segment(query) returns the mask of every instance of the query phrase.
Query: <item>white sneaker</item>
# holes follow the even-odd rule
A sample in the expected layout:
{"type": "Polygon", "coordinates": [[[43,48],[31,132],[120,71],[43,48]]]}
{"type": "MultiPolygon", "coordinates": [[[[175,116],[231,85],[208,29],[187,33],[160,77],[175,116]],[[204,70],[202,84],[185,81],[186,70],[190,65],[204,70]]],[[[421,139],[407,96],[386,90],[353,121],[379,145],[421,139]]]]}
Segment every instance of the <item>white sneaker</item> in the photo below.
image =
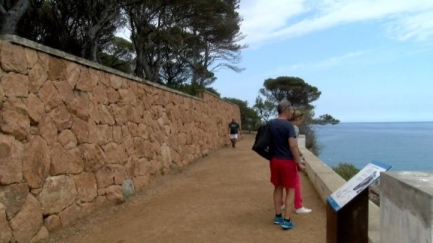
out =
{"type": "Polygon", "coordinates": [[[281,205],[281,210],[284,210],[285,209],[285,205],[281,205]]]}
{"type": "Polygon", "coordinates": [[[308,208],[304,207],[300,207],[302,208],[296,209],[296,213],[299,214],[308,214],[312,212],[312,210],[308,208]]]}

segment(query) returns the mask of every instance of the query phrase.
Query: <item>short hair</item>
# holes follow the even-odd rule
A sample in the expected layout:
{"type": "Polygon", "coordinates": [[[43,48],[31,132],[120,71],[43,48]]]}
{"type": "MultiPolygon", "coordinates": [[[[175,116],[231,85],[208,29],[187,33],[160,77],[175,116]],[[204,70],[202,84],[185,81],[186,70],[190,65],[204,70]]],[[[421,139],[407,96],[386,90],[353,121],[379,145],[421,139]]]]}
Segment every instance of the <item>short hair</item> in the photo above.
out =
{"type": "Polygon", "coordinates": [[[278,104],[277,109],[278,114],[280,114],[285,111],[285,110],[291,106],[291,103],[287,100],[283,100],[278,104]]]}
{"type": "Polygon", "coordinates": [[[296,119],[301,118],[303,117],[303,113],[299,110],[297,110],[293,112],[293,117],[292,115],[291,121],[295,121],[296,119]]]}

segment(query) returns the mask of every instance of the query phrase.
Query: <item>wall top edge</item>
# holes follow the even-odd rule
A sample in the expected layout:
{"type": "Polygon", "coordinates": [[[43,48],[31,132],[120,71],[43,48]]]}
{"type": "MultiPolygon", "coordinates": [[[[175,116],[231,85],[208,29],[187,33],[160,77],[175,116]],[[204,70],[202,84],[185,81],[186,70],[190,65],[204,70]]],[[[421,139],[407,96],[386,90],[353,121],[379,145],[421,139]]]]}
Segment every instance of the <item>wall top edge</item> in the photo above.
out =
{"type": "Polygon", "coordinates": [[[112,74],[120,76],[136,82],[145,84],[160,89],[170,92],[193,99],[200,101],[205,101],[198,97],[190,95],[174,89],[169,88],[165,86],[151,82],[135,76],[121,72],[112,68],[107,67],[102,65],[67,53],[38,43],[15,35],[0,35],[0,40],[19,45],[36,50],[46,53],[50,55],[62,58],[66,60],[70,61],[89,67],[106,72],[112,74]]]}

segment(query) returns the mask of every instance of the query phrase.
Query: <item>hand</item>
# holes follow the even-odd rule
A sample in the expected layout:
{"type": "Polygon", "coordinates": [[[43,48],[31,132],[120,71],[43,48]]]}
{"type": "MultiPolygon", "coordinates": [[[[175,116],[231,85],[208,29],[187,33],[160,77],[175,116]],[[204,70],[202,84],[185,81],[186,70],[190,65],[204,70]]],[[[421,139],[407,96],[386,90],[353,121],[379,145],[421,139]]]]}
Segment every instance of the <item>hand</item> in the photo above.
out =
{"type": "Polygon", "coordinates": [[[297,164],[298,171],[304,171],[306,168],[305,164],[303,163],[297,163],[297,164]]]}

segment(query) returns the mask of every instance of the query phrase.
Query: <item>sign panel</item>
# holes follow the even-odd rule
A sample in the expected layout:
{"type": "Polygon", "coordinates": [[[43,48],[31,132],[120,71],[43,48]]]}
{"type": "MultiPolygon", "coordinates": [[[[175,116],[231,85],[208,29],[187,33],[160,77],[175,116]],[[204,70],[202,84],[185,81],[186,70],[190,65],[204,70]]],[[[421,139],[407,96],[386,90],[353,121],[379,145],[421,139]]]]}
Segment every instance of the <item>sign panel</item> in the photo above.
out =
{"type": "Polygon", "coordinates": [[[329,196],[327,200],[334,210],[337,211],[343,207],[354,198],[361,192],[379,178],[381,172],[389,170],[392,166],[376,161],[371,162],[361,170],[353,177],[341,187],[329,196]]]}

